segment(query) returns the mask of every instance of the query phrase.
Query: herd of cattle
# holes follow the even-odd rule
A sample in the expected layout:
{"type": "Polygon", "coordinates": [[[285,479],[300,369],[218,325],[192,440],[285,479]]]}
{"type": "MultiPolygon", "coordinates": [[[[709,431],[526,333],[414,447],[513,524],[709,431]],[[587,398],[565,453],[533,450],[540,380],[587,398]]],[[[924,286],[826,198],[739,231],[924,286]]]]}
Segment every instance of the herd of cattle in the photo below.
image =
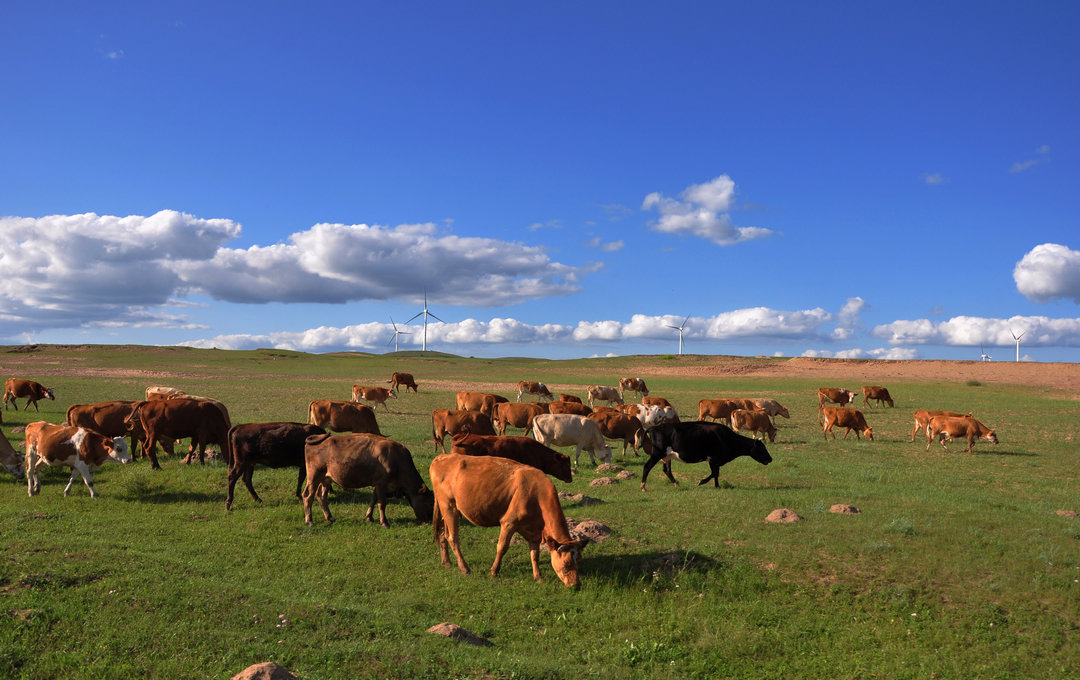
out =
{"type": "MultiPolygon", "coordinates": [[[[308,422],[231,423],[227,407],[219,401],[166,387],[147,387],[145,400],[71,405],[61,426],[38,420],[25,426],[25,460],[0,432],[0,463],[19,479],[25,474],[30,496],[39,492],[38,464],[72,468],[65,496],[79,475],[95,498],[91,472],[106,462],[130,463],[138,450],[158,470],[157,446],[172,455],[176,440],[191,439],[185,462],[204,461],[207,445],[219,445],[228,466],[226,508],[231,510],[236,482],[242,479],[253,500],[261,501],[251,482],[255,465],[298,468],[296,496],[302,499],[306,524],[312,524],[312,504],[317,499],[326,521],[333,521],[327,501],[333,482],[344,488],[374,487],[366,519],[371,522],[377,504],[380,524],[388,526],[384,505],[389,498],[404,497],[419,521],[432,522],[443,564],[449,565],[448,546],[454,553],[460,571],[469,573],[458,542],[458,518],[463,516],[476,526],[501,526],[492,575],[496,574],[513,533],[520,533],[529,545],[534,577],[539,581],[538,552],[541,544],[549,550],[553,569],[566,586],[577,585],[577,566],[584,544],[571,536],[550,476],[569,483],[583,449],[594,463],[612,459],[611,439],[648,456],[642,472],[641,491],[657,462],[672,484],[671,459],[689,463],[708,461],[710,473],[697,484],[718,483],[719,467],[743,455],[765,465],[772,460],[763,440],[776,441],[775,417],[791,418],[788,410],[773,399],[701,399],[695,422],[681,422],[673,406],[664,398],[652,396],[641,378],[621,378],[618,387],[587,386],[587,403],[572,394],[553,395],[542,382],[520,381],[516,402],[496,394],[465,390],[457,392],[455,408],[432,411],[432,442],[437,455],[430,467],[431,490],[425,484],[407,447],[381,434],[374,408],[398,397],[398,388],[418,390],[412,374],[394,372],[387,387],[352,386],[353,401],[312,400],[308,407],[308,422]],[[552,447],[575,447],[573,466],[570,457],[552,447]],[[627,392],[635,392],[641,403],[625,403],[627,392]],[[525,430],[521,436],[506,435],[509,426],[525,430]],[[445,448],[445,436],[451,436],[450,453],[445,448]],[[536,401],[521,401],[526,394],[536,396],[536,401]]],[[[916,410],[910,439],[923,430],[928,443],[966,437],[970,453],[977,438],[997,443],[996,434],[968,413],[916,410]]],[[[819,422],[826,441],[835,427],[874,439],[863,413],[852,406],[856,393],[839,387],[818,389],[819,422]]],[[[53,390],[33,381],[12,378],[5,383],[4,408],[26,398],[23,410],[43,399],[56,399],[53,390]]],[[[864,386],[863,403],[894,406],[889,390],[880,386],[864,386]]]]}

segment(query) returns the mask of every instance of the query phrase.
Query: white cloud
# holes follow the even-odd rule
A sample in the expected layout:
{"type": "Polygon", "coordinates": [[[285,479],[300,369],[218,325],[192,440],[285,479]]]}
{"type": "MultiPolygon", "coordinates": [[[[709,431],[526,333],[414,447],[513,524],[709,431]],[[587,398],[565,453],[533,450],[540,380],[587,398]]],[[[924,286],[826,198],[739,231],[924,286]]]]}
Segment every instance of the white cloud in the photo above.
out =
{"type": "Polygon", "coordinates": [[[1013,333],[1024,333],[1022,344],[1038,346],[1073,347],[1080,346],[1080,318],[1053,319],[1043,316],[1015,316],[1008,319],[999,319],[963,316],[958,316],[942,322],[935,322],[925,319],[897,321],[875,327],[872,332],[873,336],[886,339],[890,345],[1001,346],[1014,346],[1013,333]]]}
{"type": "Polygon", "coordinates": [[[807,350],[802,353],[802,357],[817,358],[860,359],[893,360],[910,360],[919,358],[917,350],[904,348],[879,348],[871,350],[851,349],[838,351],[818,350],[807,350]]]}
{"type": "Polygon", "coordinates": [[[641,206],[643,210],[657,210],[661,216],[652,229],[663,233],[688,234],[712,241],[718,245],[730,245],[773,235],[772,230],[756,227],[737,227],[732,224],[729,213],[734,201],[735,184],[728,175],[722,175],[706,183],[690,186],[679,194],[680,200],[665,197],[657,191],[646,195],[641,206]]]}
{"type": "Polygon", "coordinates": [[[1042,145],[1034,150],[1038,157],[1014,163],[1010,168],[1010,172],[1015,173],[1023,172],[1042,163],[1050,161],[1048,155],[1050,151],[1049,145],[1042,145]]]}
{"type": "Polygon", "coordinates": [[[929,185],[941,185],[949,182],[948,178],[939,173],[927,173],[922,176],[924,182],[929,185]]]}
{"type": "Polygon", "coordinates": [[[1047,243],[1036,246],[1017,263],[1013,275],[1018,291],[1026,297],[1037,302],[1047,302],[1058,299],[1070,298],[1080,304],[1080,252],[1059,244],[1047,243]]]}

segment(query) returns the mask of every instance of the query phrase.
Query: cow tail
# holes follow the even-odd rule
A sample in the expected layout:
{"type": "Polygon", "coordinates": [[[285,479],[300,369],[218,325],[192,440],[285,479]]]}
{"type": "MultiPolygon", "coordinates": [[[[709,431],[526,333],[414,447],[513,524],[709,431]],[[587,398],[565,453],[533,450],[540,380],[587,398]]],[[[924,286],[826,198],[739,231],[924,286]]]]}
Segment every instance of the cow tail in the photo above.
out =
{"type": "Polygon", "coordinates": [[[225,458],[227,464],[227,468],[231,470],[233,466],[233,450],[236,446],[235,441],[237,427],[235,426],[228,429],[227,439],[228,443],[227,450],[222,452],[225,458]]]}
{"type": "Polygon", "coordinates": [[[432,521],[433,527],[433,537],[436,544],[440,544],[440,536],[443,531],[443,519],[437,498],[435,504],[434,502],[432,521]]]}
{"type": "Polygon", "coordinates": [[[314,401],[310,402],[309,403],[308,424],[313,425],[317,424],[314,417],[314,401]]]}

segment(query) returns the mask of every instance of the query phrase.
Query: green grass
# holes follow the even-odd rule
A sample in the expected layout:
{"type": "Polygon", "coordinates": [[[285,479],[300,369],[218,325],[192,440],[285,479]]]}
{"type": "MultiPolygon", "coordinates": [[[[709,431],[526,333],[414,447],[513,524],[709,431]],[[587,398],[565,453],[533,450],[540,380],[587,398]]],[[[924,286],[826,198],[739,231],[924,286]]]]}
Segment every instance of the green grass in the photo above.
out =
{"type": "MultiPolygon", "coordinates": [[[[614,486],[588,487],[599,474],[583,466],[573,483],[556,486],[601,500],[596,505],[564,505],[567,516],[609,524],[613,537],[586,550],[580,590],[565,590],[545,561],[543,584],[532,582],[526,547],[513,545],[496,580],[488,576],[497,530],[463,527],[462,549],[474,570],[468,577],[440,565],[430,526],[418,524],[401,501],[388,506],[389,530],[363,521],[370,490],[340,491],[330,499],[337,523],[304,527],[293,470],[256,470],[260,506],[239,485],[232,512],[224,511],[224,464],[182,466],[177,458],[162,457],[163,471],[151,471],[146,461],[97,471],[95,501],[81,484],[63,498],[68,472],[44,469],[40,496],[28,498],[25,483],[0,477],[0,678],[139,678],[228,677],[251,664],[272,659],[304,678],[463,677],[746,678],[1072,678],[1080,663],[1080,520],[1058,517],[1055,509],[1080,509],[1076,444],[1080,415],[1073,397],[1016,385],[886,381],[898,407],[864,409],[877,440],[822,440],[816,413],[815,381],[770,377],[647,377],[651,391],[672,400],[686,420],[695,417],[698,398],[720,396],[772,396],[789,408],[766,468],[744,457],[721,469],[722,489],[695,486],[708,467],[675,464],[676,488],[655,468],[646,493],[639,491],[642,456],[623,463],[639,477],[614,486]],[[911,412],[919,407],[970,411],[998,432],[999,446],[980,441],[969,455],[961,442],[926,452],[924,435],[909,443],[911,412]],[[443,620],[459,624],[492,642],[486,647],[469,647],[424,632],[443,620]],[[795,510],[804,520],[790,525],[767,524],[764,517],[780,506],[795,510]],[[861,515],[830,514],[835,503],[855,504],[861,515]]],[[[517,379],[543,379],[556,391],[582,392],[588,383],[610,384],[644,366],[709,358],[631,357],[565,361],[402,355],[312,355],[274,350],[243,352],[145,347],[43,347],[36,354],[0,354],[6,375],[34,378],[56,388],[57,402],[40,402],[41,413],[5,411],[4,434],[21,450],[14,427],[39,418],[60,423],[69,404],[140,396],[148,384],[164,384],[225,401],[235,423],[283,419],[304,420],[310,398],[348,399],[351,383],[380,384],[396,369],[415,373],[421,393],[403,395],[377,414],[383,432],[407,445],[424,477],[431,459],[430,411],[451,406],[457,389],[484,385],[513,398],[517,379]]]]}

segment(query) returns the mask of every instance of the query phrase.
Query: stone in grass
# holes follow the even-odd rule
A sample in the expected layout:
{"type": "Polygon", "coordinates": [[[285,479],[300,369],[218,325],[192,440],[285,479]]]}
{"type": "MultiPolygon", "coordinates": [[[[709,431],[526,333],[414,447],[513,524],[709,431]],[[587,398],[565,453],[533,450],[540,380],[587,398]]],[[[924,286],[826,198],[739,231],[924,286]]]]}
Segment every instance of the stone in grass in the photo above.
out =
{"type": "Polygon", "coordinates": [[[1080,515],[1076,511],[1070,510],[1057,510],[1055,514],[1062,517],[1073,519],[1080,517],[1080,515]]]}
{"type": "Polygon", "coordinates": [[[830,507],[830,512],[841,514],[859,514],[862,512],[857,507],[846,504],[836,504],[830,507]]]}
{"type": "Polygon", "coordinates": [[[450,638],[460,642],[464,642],[476,646],[487,646],[491,644],[489,641],[453,623],[444,622],[431,627],[427,632],[450,638]]]}
{"type": "Polygon", "coordinates": [[[765,522],[778,523],[789,523],[801,520],[802,518],[793,511],[786,508],[781,508],[773,511],[765,518],[765,522]]]}
{"type": "Polygon", "coordinates": [[[559,492],[559,498],[561,503],[566,504],[566,503],[575,504],[582,506],[604,502],[599,499],[586,496],[583,494],[576,494],[568,492],[559,492]]]}
{"type": "Polygon", "coordinates": [[[617,474],[625,469],[613,463],[605,463],[596,467],[595,472],[599,474],[617,474]]]}
{"type": "Polygon", "coordinates": [[[623,481],[635,477],[635,473],[632,471],[623,469],[617,473],[616,478],[623,481]]]}
{"type": "Polygon", "coordinates": [[[618,483],[618,479],[611,477],[600,477],[591,481],[589,485],[591,487],[609,486],[618,483]]]}
{"type": "Polygon", "coordinates": [[[265,662],[250,666],[236,675],[232,676],[231,680],[298,680],[296,676],[274,662],[265,662]]]}
{"type": "Polygon", "coordinates": [[[607,539],[613,531],[606,525],[600,522],[593,520],[584,520],[577,522],[568,517],[567,524],[572,537],[579,539],[583,538],[591,542],[600,543],[607,539]]]}

